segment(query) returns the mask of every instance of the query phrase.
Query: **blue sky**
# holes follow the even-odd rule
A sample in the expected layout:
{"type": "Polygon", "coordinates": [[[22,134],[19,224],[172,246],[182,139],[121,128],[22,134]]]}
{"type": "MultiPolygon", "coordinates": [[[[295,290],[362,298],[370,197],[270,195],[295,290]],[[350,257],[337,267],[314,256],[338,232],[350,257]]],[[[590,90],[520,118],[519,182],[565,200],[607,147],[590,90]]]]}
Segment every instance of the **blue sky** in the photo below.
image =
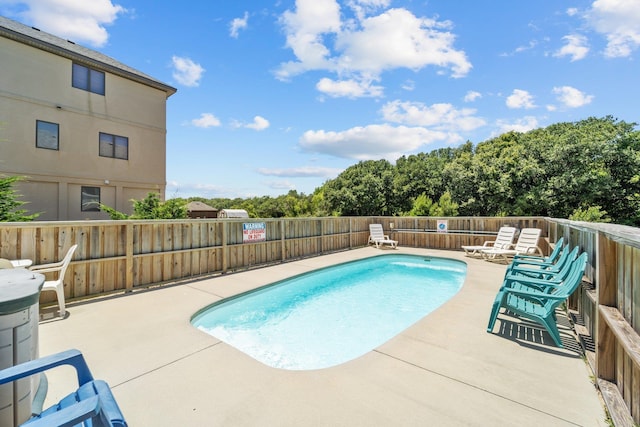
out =
{"type": "Polygon", "coordinates": [[[283,194],[293,189],[307,194],[360,160],[385,158],[393,162],[400,156],[470,142],[475,144],[510,130],[525,131],[559,122],[611,115],[627,122],[640,122],[637,103],[640,98],[640,9],[639,0],[421,0],[303,0],[235,1],[229,0],[176,2],[155,0],[0,0],[0,14],[99,51],[179,89],[167,103],[167,197],[245,197],[283,194]]]}

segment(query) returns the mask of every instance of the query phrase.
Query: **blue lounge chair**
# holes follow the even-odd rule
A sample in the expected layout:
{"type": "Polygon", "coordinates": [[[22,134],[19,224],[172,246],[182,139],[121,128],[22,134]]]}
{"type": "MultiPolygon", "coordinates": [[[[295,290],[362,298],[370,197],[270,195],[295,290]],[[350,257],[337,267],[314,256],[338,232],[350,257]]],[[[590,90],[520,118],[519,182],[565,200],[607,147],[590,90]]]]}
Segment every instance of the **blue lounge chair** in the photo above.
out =
{"type": "Polygon", "coordinates": [[[518,276],[526,276],[540,278],[552,279],[557,276],[567,265],[572,263],[578,256],[579,249],[576,245],[572,251],[564,250],[555,264],[542,264],[538,265],[526,264],[510,264],[505,273],[505,280],[512,278],[517,281],[518,276]]]}
{"type": "Polygon", "coordinates": [[[540,266],[543,265],[551,265],[556,263],[564,249],[568,249],[569,248],[564,248],[563,243],[564,240],[562,236],[555,244],[554,249],[549,256],[545,257],[541,257],[533,255],[520,254],[516,254],[513,259],[511,265],[527,264],[540,266]]]}
{"type": "Polygon", "coordinates": [[[563,347],[559,332],[557,328],[555,310],[561,304],[575,291],[582,281],[588,254],[584,253],[571,263],[571,267],[566,279],[559,284],[549,282],[549,289],[541,290],[532,287],[527,289],[525,285],[518,287],[505,287],[499,291],[493,306],[486,332],[492,332],[501,307],[503,307],[509,312],[517,315],[522,318],[530,320],[540,324],[547,330],[558,347],[563,347]]]}
{"type": "Polygon", "coordinates": [[[67,426],[102,427],[128,427],[107,383],[101,380],[94,379],[80,351],[76,350],[69,350],[63,352],[20,364],[0,371],[0,385],[16,381],[61,365],[70,365],[75,368],[79,385],[78,389],[64,398],[58,403],[27,420],[22,426],[37,427],[67,426]]]}

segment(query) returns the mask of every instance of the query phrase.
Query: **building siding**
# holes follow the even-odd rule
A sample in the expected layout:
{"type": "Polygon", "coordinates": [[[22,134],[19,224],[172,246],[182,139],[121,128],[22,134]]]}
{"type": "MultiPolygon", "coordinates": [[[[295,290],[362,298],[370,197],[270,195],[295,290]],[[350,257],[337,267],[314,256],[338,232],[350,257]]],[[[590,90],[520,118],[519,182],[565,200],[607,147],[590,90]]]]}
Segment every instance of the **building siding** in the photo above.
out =
{"type": "MultiPolygon", "coordinates": [[[[72,59],[5,36],[0,31],[0,174],[28,176],[28,180],[16,185],[24,200],[29,202],[25,207],[31,212],[40,212],[40,220],[76,220],[109,218],[104,212],[83,212],[80,207],[80,190],[82,186],[100,187],[101,202],[126,213],[131,213],[131,198],[144,198],[148,192],[157,192],[164,198],[166,181],[166,101],[175,89],[155,83],[147,84],[141,83],[140,78],[130,79],[122,76],[133,75],[128,67],[122,75],[105,71],[105,96],[72,87],[72,59]],[[101,132],[128,138],[128,160],[99,156],[99,136],[101,132]],[[59,124],[58,150],[36,148],[36,120],[59,124]]],[[[105,70],[113,69],[112,63],[105,70]]]]}

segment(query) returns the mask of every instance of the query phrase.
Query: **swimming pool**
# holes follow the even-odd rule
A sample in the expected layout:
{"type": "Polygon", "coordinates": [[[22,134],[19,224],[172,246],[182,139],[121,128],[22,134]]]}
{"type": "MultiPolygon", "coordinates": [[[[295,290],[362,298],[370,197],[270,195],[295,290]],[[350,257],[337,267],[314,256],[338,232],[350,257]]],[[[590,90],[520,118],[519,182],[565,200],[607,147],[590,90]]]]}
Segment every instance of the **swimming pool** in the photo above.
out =
{"type": "Polygon", "coordinates": [[[242,295],[216,303],[198,312],[192,319],[192,324],[199,329],[233,346],[268,366],[294,370],[319,369],[337,365],[360,356],[374,349],[416,322],[447,301],[459,291],[466,275],[466,264],[457,260],[411,255],[395,254],[377,256],[317,270],[287,279],[242,295]]]}

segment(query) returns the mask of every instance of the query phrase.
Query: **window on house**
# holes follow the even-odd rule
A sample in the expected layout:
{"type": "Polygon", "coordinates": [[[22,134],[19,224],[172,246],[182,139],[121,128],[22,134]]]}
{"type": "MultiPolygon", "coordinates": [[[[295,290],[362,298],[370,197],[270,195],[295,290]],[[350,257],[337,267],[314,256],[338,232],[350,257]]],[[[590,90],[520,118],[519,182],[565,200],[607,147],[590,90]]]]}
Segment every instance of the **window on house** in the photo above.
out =
{"type": "Polygon", "coordinates": [[[99,156],[128,160],[128,138],[126,137],[109,134],[100,132],[99,137],[99,156]]]}
{"type": "Polygon", "coordinates": [[[105,95],[105,73],[100,71],[89,68],[85,66],[74,63],[72,67],[72,86],[76,88],[102,95],[105,95]]]}
{"type": "Polygon", "coordinates": [[[100,187],[95,187],[81,186],[81,211],[85,212],[88,211],[100,211],[100,187]]]}
{"type": "Polygon", "coordinates": [[[53,123],[44,121],[36,120],[36,147],[41,148],[55,150],[59,150],[59,126],[57,123],[53,123]]]}

